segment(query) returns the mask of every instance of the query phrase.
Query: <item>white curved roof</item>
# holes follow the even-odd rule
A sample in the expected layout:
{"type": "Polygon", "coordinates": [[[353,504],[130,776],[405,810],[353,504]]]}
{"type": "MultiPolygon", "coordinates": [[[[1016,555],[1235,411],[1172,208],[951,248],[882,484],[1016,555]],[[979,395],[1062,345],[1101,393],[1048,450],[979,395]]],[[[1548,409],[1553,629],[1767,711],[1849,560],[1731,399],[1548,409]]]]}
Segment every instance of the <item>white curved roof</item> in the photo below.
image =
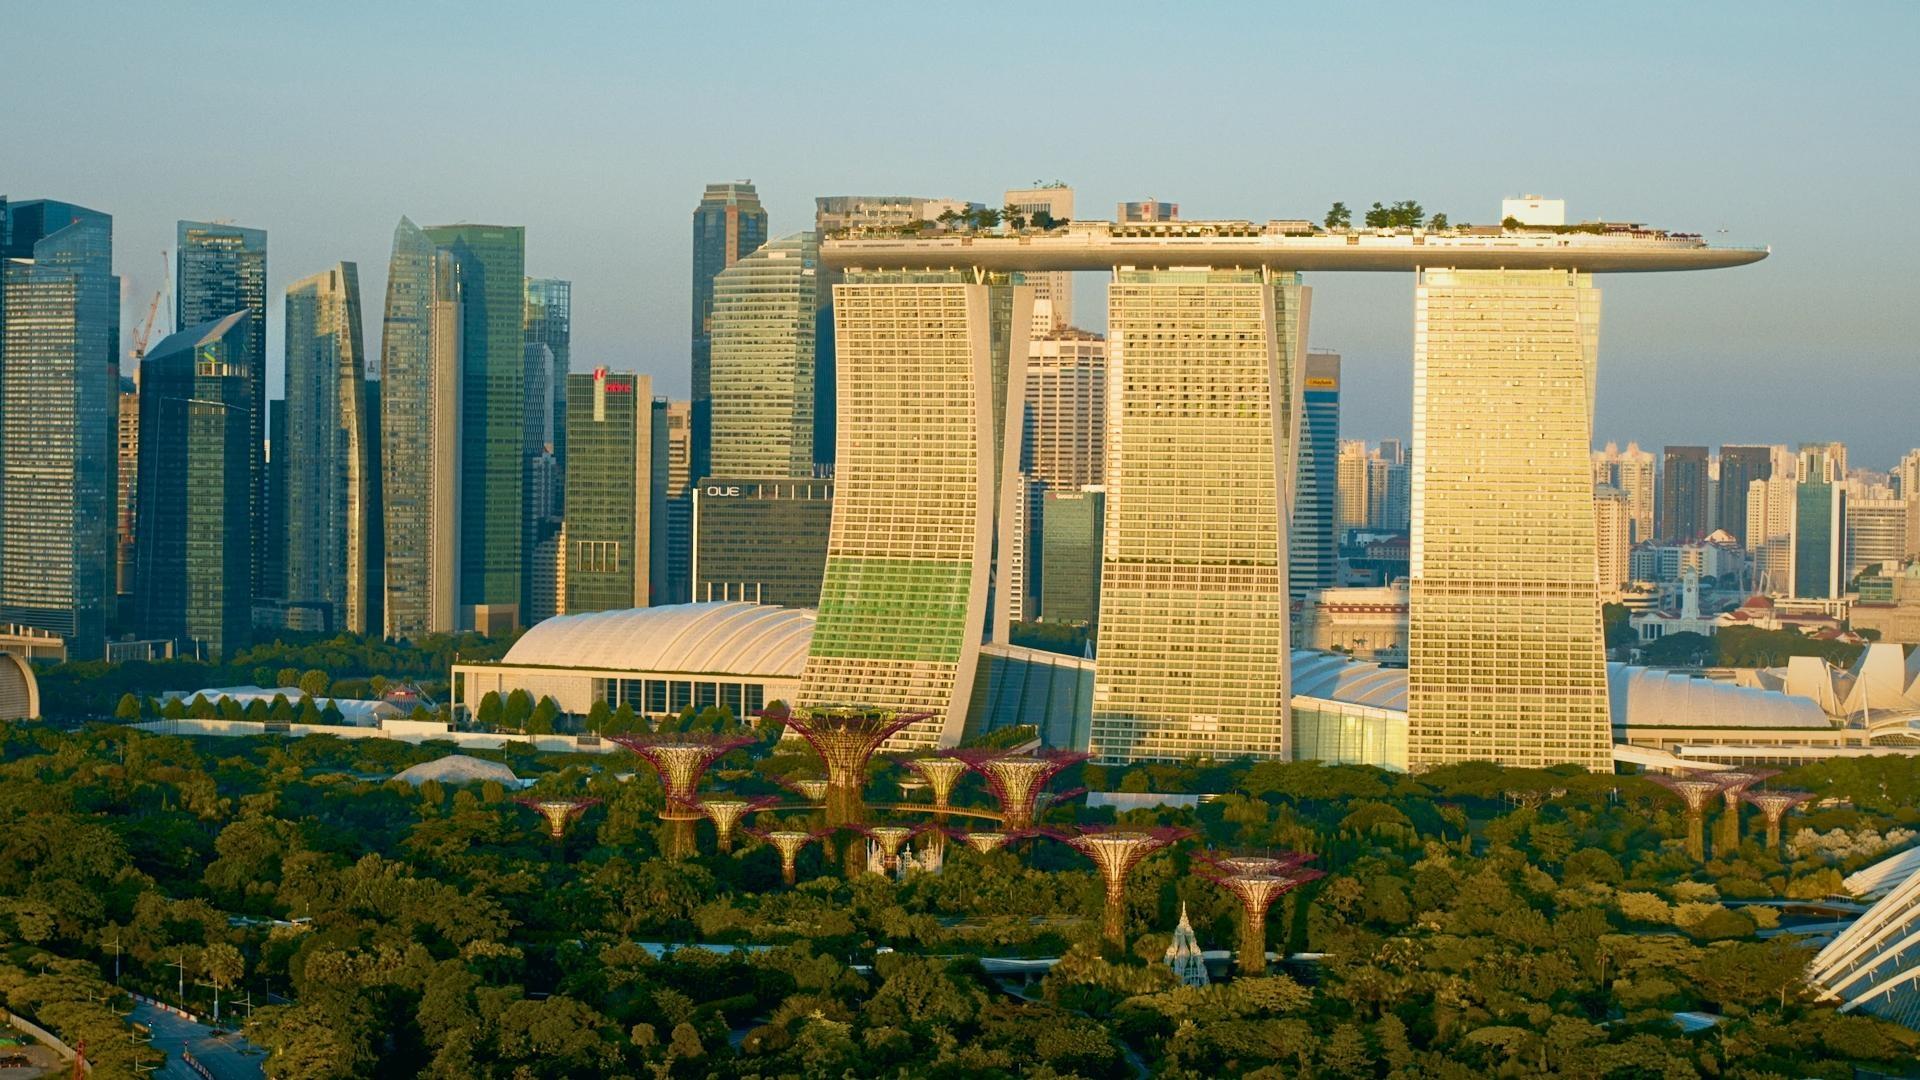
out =
{"type": "Polygon", "coordinates": [[[446,784],[459,785],[472,782],[498,781],[505,785],[516,786],[520,782],[517,776],[507,765],[461,754],[451,754],[410,767],[393,777],[418,787],[431,779],[446,784]]]}
{"type": "Polygon", "coordinates": [[[1832,725],[1824,710],[1813,699],[1643,667],[1612,664],[1607,665],[1613,726],[1828,729],[1832,725]]]}
{"type": "Polygon", "coordinates": [[[1824,1000],[1840,1002],[1840,1012],[1858,1009],[1911,1027],[1920,1022],[1920,872],[1897,885],[1817,954],[1807,968],[1806,978],[1824,1000]]]}
{"type": "Polygon", "coordinates": [[[1408,671],[1404,668],[1386,668],[1376,663],[1358,661],[1339,653],[1304,650],[1295,650],[1292,655],[1292,691],[1294,695],[1404,712],[1407,708],[1408,671]]]}
{"type": "Polygon", "coordinates": [[[1920,847],[1911,848],[1859,870],[1843,879],[1842,885],[1848,893],[1858,898],[1873,899],[1884,895],[1904,882],[1920,874],[1920,847]]]}
{"type": "Polygon", "coordinates": [[[797,679],[802,672],[816,619],[813,610],[740,602],[710,602],[647,608],[614,610],[553,617],[533,626],[512,647],[500,663],[655,673],[719,674],[797,679]]]}

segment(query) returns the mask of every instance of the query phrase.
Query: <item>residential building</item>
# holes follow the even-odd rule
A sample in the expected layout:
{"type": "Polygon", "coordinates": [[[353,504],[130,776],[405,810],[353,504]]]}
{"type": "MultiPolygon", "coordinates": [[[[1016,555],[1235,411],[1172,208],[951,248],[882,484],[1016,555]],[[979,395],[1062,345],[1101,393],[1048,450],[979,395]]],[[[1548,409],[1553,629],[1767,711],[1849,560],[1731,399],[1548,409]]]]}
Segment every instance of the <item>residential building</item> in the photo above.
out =
{"type": "Polygon", "coordinates": [[[1608,602],[1631,582],[1630,556],[1633,549],[1631,541],[1631,506],[1625,493],[1612,486],[1597,486],[1593,489],[1598,567],[1596,579],[1601,599],[1608,602]]]}
{"type": "Polygon", "coordinates": [[[768,239],[767,215],[751,181],[708,184],[693,214],[691,470],[696,479],[711,471],[711,395],[712,321],[714,313],[714,283],[719,274],[760,248],[768,239]]]}
{"type": "Polygon", "coordinates": [[[1836,444],[1802,444],[1797,472],[1789,559],[1792,573],[1792,597],[1798,599],[1839,599],[1847,591],[1847,526],[1848,520],[1843,448],[1836,444]]]}
{"type": "Polygon", "coordinates": [[[522,594],[526,431],[524,299],[524,228],[516,226],[462,224],[421,229],[426,240],[449,256],[459,284],[460,395],[458,608],[461,627],[498,631],[518,626],[522,594]]]}
{"type": "Polygon", "coordinates": [[[255,380],[245,368],[254,354],[251,344],[252,313],[246,308],[170,335],[143,357],[141,375],[141,453],[136,534],[136,622],[145,637],[172,639],[182,654],[218,660],[247,644],[253,624],[249,569],[255,564],[249,515],[252,509],[252,437],[260,427],[250,418],[255,380]]]}
{"type": "Polygon", "coordinates": [[[372,413],[362,335],[361,305],[356,264],[343,263],[290,285],[285,296],[285,442],[276,439],[272,449],[276,469],[285,468],[285,531],[275,535],[275,545],[285,550],[284,596],[290,604],[314,606],[324,615],[326,629],[362,634],[382,632],[382,554],[380,541],[378,423],[372,413]]]}
{"type": "Polygon", "coordinates": [[[1655,539],[1656,475],[1654,456],[1630,442],[1624,451],[1610,441],[1603,451],[1594,454],[1594,484],[1616,487],[1627,497],[1630,515],[1629,523],[1632,542],[1636,544],[1655,539]]]}
{"type": "MultiPolygon", "coordinates": [[[[1034,308],[1032,334],[1034,338],[1067,328],[1073,322],[1073,272],[1065,270],[1048,270],[1021,274],[1020,281],[1034,287],[1034,308]]],[[[1072,220],[1074,213],[1074,190],[1065,184],[1057,181],[1050,184],[1037,184],[1031,188],[1006,190],[1004,204],[1026,217],[1031,227],[1039,228],[1042,222],[1064,224],[1072,220]]]]}
{"type": "Polygon", "coordinates": [[[1718,504],[1717,527],[1724,529],[1743,545],[1747,542],[1747,502],[1752,481],[1770,479],[1772,475],[1772,447],[1762,445],[1724,445],[1720,448],[1719,461],[1718,504]]]}
{"type": "Polygon", "coordinates": [[[1409,759],[1415,769],[1472,759],[1535,767],[1572,763],[1594,770],[1611,770],[1611,733],[1598,590],[1592,468],[1588,462],[1601,297],[1588,274],[1563,270],[1425,270],[1419,271],[1416,285],[1414,439],[1408,714],[1409,759]]]}
{"type": "Polygon", "coordinates": [[[1038,616],[1040,621],[1084,625],[1096,625],[1099,614],[1101,559],[1104,535],[1105,493],[1099,486],[1067,491],[1049,490],[1044,493],[1044,519],[1046,523],[1036,560],[1040,564],[1038,616]]]}
{"type": "Polygon", "coordinates": [[[1774,473],[1769,479],[1750,481],[1747,503],[1746,546],[1753,559],[1754,587],[1758,592],[1778,596],[1791,595],[1793,577],[1791,559],[1797,485],[1793,469],[1782,473],[1774,473]]]}
{"type": "Polygon", "coordinates": [[[1140,201],[1118,203],[1116,211],[1116,222],[1123,223],[1160,222],[1177,220],[1179,216],[1179,204],[1148,199],[1140,201]]]}
{"type": "Polygon", "coordinates": [[[112,274],[112,218],[109,214],[54,200],[0,201],[0,397],[0,624],[64,640],[66,654],[78,660],[103,656],[108,624],[116,615],[116,513],[119,417],[119,279],[112,274]]]}
{"type": "Polygon", "coordinates": [[[1341,440],[1339,446],[1336,468],[1336,539],[1343,543],[1347,532],[1364,528],[1368,527],[1368,511],[1371,500],[1370,484],[1373,477],[1365,440],[1341,440]]]}
{"type": "Polygon", "coordinates": [[[655,473],[650,377],[598,369],[589,374],[569,374],[569,453],[566,502],[564,611],[571,613],[650,607],[655,473]]]}
{"type": "Polygon", "coordinates": [[[725,477],[774,479],[813,476],[816,390],[815,350],[819,311],[826,302],[824,279],[818,268],[818,244],[814,233],[795,233],[766,244],[714,278],[711,326],[712,474],[725,477]]]}
{"type": "Polygon", "coordinates": [[[175,328],[199,326],[245,309],[249,314],[247,346],[251,351],[240,367],[252,382],[246,419],[253,425],[249,434],[250,498],[248,516],[254,562],[249,569],[251,595],[273,595],[279,591],[278,582],[268,582],[265,564],[270,541],[266,533],[266,480],[264,452],[267,416],[267,231],[227,224],[181,220],[177,224],[174,287],[176,301],[175,328]]]}
{"type": "Polygon", "coordinates": [[[1106,484],[1111,512],[1105,525],[1091,750],[1097,760],[1183,759],[1189,756],[1283,758],[1288,756],[1289,528],[1310,292],[1292,272],[1231,269],[1138,270],[1121,267],[1109,285],[1110,331],[1116,366],[1106,484]]]}
{"type": "Polygon", "coordinates": [[[1292,600],[1300,601],[1308,592],[1331,588],[1338,584],[1340,409],[1340,355],[1332,352],[1308,352],[1303,375],[1293,519],[1289,536],[1290,550],[1289,584],[1292,600]]]}
{"type": "Polygon", "coordinates": [[[1709,523],[1709,506],[1708,449],[1703,446],[1669,446],[1664,449],[1660,491],[1660,516],[1657,525],[1659,539],[1673,541],[1697,540],[1711,530],[1709,523]]]}
{"type": "Polygon", "coordinates": [[[830,478],[761,479],[708,478],[693,490],[692,574],[695,603],[731,600],[806,608],[818,607],[832,521],[834,484],[830,478]]]}

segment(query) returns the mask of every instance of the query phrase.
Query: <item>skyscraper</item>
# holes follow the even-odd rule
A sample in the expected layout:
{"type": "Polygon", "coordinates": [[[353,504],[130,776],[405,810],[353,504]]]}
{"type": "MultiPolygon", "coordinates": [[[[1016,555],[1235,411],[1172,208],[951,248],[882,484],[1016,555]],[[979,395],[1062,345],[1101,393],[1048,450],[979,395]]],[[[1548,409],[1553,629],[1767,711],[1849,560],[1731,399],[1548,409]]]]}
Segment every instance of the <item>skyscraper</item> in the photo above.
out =
{"type": "Polygon", "coordinates": [[[815,350],[819,308],[826,302],[815,234],[798,232],[768,243],[720,273],[714,280],[711,328],[711,474],[722,477],[768,479],[812,476],[815,459],[815,350]]]}
{"type": "Polygon", "coordinates": [[[1861,497],[1857,491],[1849,490],[1846,503],[1847,520],[1845,530],[1847,546],[1846,579],[1849,583],[1865,569],[1878,565],[1889,576],[1897,569],[1910,545],[1907,533],[1910,503],[1907,499],[1888,497],[1861,497]]]}
{"type": "Polygon", "coordinates": [[[1338,546],[1340,357],[1338,353],[1308,352],[1302,383],[1302,403],[1297,461],[1297,490],[1289,539],[1291,547],[1289,578],[1291,598],[1298,601],[1309,591],[1331,588],[1338,584],[1338,546]]]}
{"type": "Polygon", "coordinates": [[[1343,543],[1348,530],[1367,528],[1368,512],[1371,501],[1370,484],[1373,477],[1365,440],[1341,440],[1339,444],[1336,466],[1336,485],[1335,544],[1343,543]]]}
{"type": "Polygon", "coordinates": [[[1660,519],[1657,523],[1659,535],[1663,540],[1683,542],[1699,539],[1709,532],[1709,496],[1708,449],[1703,446],[1667,446],[1664,451],[1662,473],[1660,480],[1660,519]]]}
{"type": "Polygon", "coordinates": [[[1770,479],[1772,472],[1772,448],[1768,446],[1738,445],[1723,445],[1720,452],[1719,509],[1719,526],[1745,545],[1746,539],[1748,493],[1753,481],[1770,479]]]}
{"type": "Polygon", "coordinates": [[[711,470],[711,332],[714,304],[714,279],[723,271],[756,250],[768,240],[767,215],[750,180],[708,185],[693,215],[692,330],[692,433],[690,470],[696,480],[711,470]]]}
{"type": "Polygon", "coordinates": [[[834,484],[830,479],[806,478],[760,480],[710,477],[694,489],[693,601],[735,600],[809,608],[818,607],[830,531],[834,484]]]}
{"type": "Polygon", "coordinates": [[[1107,343],[1100,335],[1068,327],[1031,340],[1025,371],[1022,470],[1047,489],[1069,491],[1104,483],[1108,373],[1107,343]]]}
{"type": "Polygon", "coordinates": [[[268,547],[266,516],[265,428],[267,420],[267,231],[227,224],[180,220],[176,225],[175,328],[195,327],[245,309],[249,314],[248,355],[239,367],[252,382],[248,407],[250,491],[248,517],[254,561],[249,570],[250,596],[276,595],[279,584],[266,581],[264,557],[268,547]]]}
{"type": "Polygon", "coordinates": [[[255,564],[249,515],[252,508],[252,433],[259,428],[249,414],[255,380],[248,371],[252,313],[243,308],[224,317],[179,331],[155,346],[143,360],[141,384],[141,453],[136,540],[136,619],[145,637],[174,639],[181,653],[222,660],[248,643],[253,605],[248,571],[255,564]]]}
{"type": "Polygon", "coordinates": [[[916,746],[953,745],[962,731],[983,631],[989,624],[997,526],[1016,509],[1002,502],[1018,463],[1019,409],[1008,409],[1009,387],[1023,387],[1032,288],[1009,285],[1004,275],[981,281],[964,271],[849,272],[833,289],[841,380],[840,414],[849,432],[839,451],[830,539],[817,621],[799,695],[801,704],[862,703],[933,712],[935,717],[903,732],[898,741],[916,746]]]}
{"type": "Polygon", "coordinates": [[[404,215],[396,227],[389,265],[383,319],[381,357],[381,475],[385,524],[385,636],[411,638],[450,627],[436,626],[430,610],[431,490],[438,462],[433,455],[433,344],[434,250],[421,231],[404,215]]]}
{"type": "Polygon", "coordinates": [[[523,321],[527,343],[546,346],[551,355],[552,368],[550,430],[553,453],[557,466],[564,472],[566,444],[566,394],[570,369],[571,307],[571,281],[543,278],[527,278],[525,284],[525,305],[523,321]]]}
{"type": "Polygon", "coordinates": [[[1626,450],[1621,452],[1616,443],[1608,442],[1604,450],[1594,454],[1594,484],[1616,487],[1627,497],[1631,542],[1636,544],[1652,540],[1655,536],[1656,474],[1653,455],[1630,442],[1626,450]]]}
{"type": "MultiPolygon", "coordinates": [[[[1073,275],[1071,271],[1049,270],[1021,274],[1021,280],[1035,288],[1032,335],[1036,337],[1065,328],[1073,322],[1073,275]]],[[[1074,193],[1071,187],[1057,181],[1051,184],[1037,184],[1031,188],[1006,190],[1004,204],[1025,217],[1032,229],[1070,222],[1074,212],[1074,193]]]]}
{"type": "Polygon", "coordinates": [[[1597,551],[1597,585],[1602,601],[1610,601],[1630,581],[1630,558],[1631,548],[1630,505],[1626,495],[1617,488],[1609,486],[1595,486],[1594,493],[1597,551]]]}
{"type": "Polygon", "coordinates": [[[1792,597],[1804,599],[1836,599],[1844,595],[1847,583],[1847,506],[1843,447],[1838,444],[1803,444],[1800,449],[1791,541],[1792,597]]]}
{"type": "Polygon", "coordinates": [[[1758,592],[1775,595],[1790,595],[1792,585],[1792,538],[1797,484],[1793,470],[1774,472],[1770,479],[1750,481],[1747,501],[1746,540],[1745,546],[1752,556],[1755,588],[1758,592]]]}
{"type": "Polygon", "coordinates": [[[687,603],[691,600],[693,450],[695,413],[692,402],[681,400],[665,403],[664,410],[656,409],[656,423],[664,421],[664,427],[655,427],[657,446],[664,448],[664,472],[659,475],[662,516],[664,523],[663,546],[655,558],[659,572],[659,587],[654,590],[653,602],[657,604],[687,603]]]}
{"type": "Polygon", "coordinates": [[[1099,622],[1100,638],[1091,731],[1091,749],[1096,760],[1181,759],[1189,756],[1284,758],[1288,755],[1290,603],[1287,577],[1298,420],[1310,293],[1292,272],[1264,270],[1119,270],[1110,285],[1110,348],[1115,368],[1099,622]]]}
{"type": "Polygon", "coordinates": [[[522,598],[525,462],[524,231],[523,227],[463,224],[422,229],[425,239],[450,255],[460,282],[461,402],[459,607],[462,625],[494,633],[517,625],[522,598]]]}
{"type": "Polygon", "coordinates": [[[1600,298],[1589,275],[1565,270],[1425,270],[1416,285],[1409,679],[1409,762],[1416,769],[1469,759],[1537,767],[1572,762],[1597,771],[1611,769],[1612,742],[1597,582],[1591,434],[1600,298]]]}
{"type": "Polygon", "coordinates": [[[565,612],[575,613],[649,606],[654,473],[651,381],[648,377],[597,369],[593,373],[568,375],[569,458],[566,501],[565,612]]]}
{"type": "Polygon", "coordinates": [[[343,263],[290,285],[285,297],[286,442],[272,447],[275,460],[285,468],[286,533],[275,541],[285,546],[285,597],[290,604],[312,606],[325,613],[328,628],[364,634],[383,629],[380,549],[378,422],[372,414],[365,359],[357,265],[343,263]]]}
{"type": "Polygon", "coordinates": [[[0,624],[16,624],[65,639],[70,656],[88,660],[104,655],[107,624],[117,608],[115,562],[117,476],[119,288],[112,270],[112,217],[62,201],[0,202],[0,360],[0,624]]]}
{"type": "Polygon", "coordinates": [[[126,606],[117,613],[117,621],[123,621],[131,615],[134,574],[134,542],[137,493],[139,397],[136,378],[122,376],[118,395],[116,533],[116,587],[119,603],[126,606]]]}
{"type": "Polygon", "coordinates": [[[1041,565],[1039,614],[1042,621],[1070,624],[1095,624],[1099,614],[1101,550],[1103,546],[1105,495],[1099,487],[1090,487],[1079,491],[1045,491],[1045,516],[1047,525],[1036,560],[1041,565]]]}

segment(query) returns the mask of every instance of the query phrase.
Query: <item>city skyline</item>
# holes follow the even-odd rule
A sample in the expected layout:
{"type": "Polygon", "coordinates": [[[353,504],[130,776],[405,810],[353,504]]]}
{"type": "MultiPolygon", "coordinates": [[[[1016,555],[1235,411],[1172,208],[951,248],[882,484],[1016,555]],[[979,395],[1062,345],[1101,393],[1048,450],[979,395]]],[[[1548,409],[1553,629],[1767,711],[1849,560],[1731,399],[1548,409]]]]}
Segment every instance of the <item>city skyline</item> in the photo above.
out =
{"type": "MultiPolygon", "coordinates": [[[[380,14],[345,30],[290,16],[269,26],[241,17],[224,31],[256,46],[236,62],[298,73],[346,53],[347,108],[278,98],[239,108],[292,110],[300,145],[266,134],[213,185],[191,170],[168,131],[220,82],[188,79],[173,93],[136,101],[77,92],[64,111],[21,117],[18,142],[43,150],[10,164],[4,182],[13,198],[60,197],[114,214],[125,336],[160,282],[152,251],[171,250],[177,220],[226,219],[270,232],[268,386],[279,386],[283,352],[278,299],[288,284],[345,260],[360,264],[365,296],[383,296],[392,223],[404,212],[421,221],[501,221],[527,226],[527,273],[576,282],[574,371],[602,365],[651,374],[664,394],[686,397],[687,221],[706,183],[752,178],[769,212],[769,236],[805,230],[816,195],[910,193],[997,202],[1004,191],[1058,178],[1074,185],[1079,212],[1104,219],[1118,201],[1153,197],[1180,203],[1183,218],[1322,216],[1328,203],[1413,198],[1460,221],[1490,221],[1501,196],[1536,190],[1568,199],[1569,214],[1699,228],[1715,242],[1772,242],[1777,257],[1732,279],[1623,280],[1611,288],[1595,438],[1645,445],[1848,441],[1859,465],[1890,466],[1911,441],[1900,404],[1920,394],[1896,258],[1916,229],[1909,220],[1853,221],[1897,200],[1898,177],[1914,175],[1914,145],[1894,138],[1903,77],[1888,22],[1915,22],[1910,9],[1865,5],[1804,26],[1784,8],[1743,9],[1738,21],[1704,10],[1595,16],[1585,30],[1628,40],[1656,32],[1663,47],[1557,59],[1622,90],[1549,103],[1497,102],[1465,43],[1523,42],[1525,30],[1497,12],[1459,12],[1420,44],[1297,53],[1300,106],[1340,120],[1318,155],[1249,149],[1238,115],[1214,116],[1201,103],[1234,88],[1193,79],[1200,52],[1175,48],[1190,30],[1170,26],[1150,53],[1085,10],[1076,29],[1145,69],[1145,112],[1114,113],[1069,98],[1044,152],[1004,134],[895,148],[892,125],[867,117],[831,128],[838,153],[819,153],[819,125],[796,120],[804,106],[761,96],[768,74],[747,72],[717,95],[665,46],[686,14],[579,19],[579,36],[631,40],[651,60],[606,79],[609,56],[584,42],[577,69],[538,83],[509,71],[483,140],[463,120],[429,133],[400,122],[337,119],[384,115],[367,95],[408,91],[411,79],[372,71],[432,23],[425,13],[380,14]],[[1365,134],[1395,123],[1416,72],[1430,78],[1439,102],[1503,117],[1454,146],[1434,137],[1380,140],[1365,134]],[[1849,59],[1818,82],[1756,83],[1744,73],[1749,57],[1825,55],[1845,46],[1849,59]],[[315,138],[340,141],[343,175],[316,195],[294,182],[315,138]],[[112,180],[106,154],[151,161],[141,185],[112,180]],[[751,139],[725,125],[751,100],[773,104],[751,139]],[[584,130],[599,115],[637,117],[626,140],[584,130]],[[1336,59],[1356,71],[1344,95],[1316,87],[1336,59]],[[562,101],[584,102],[575,115],[553,116],[562,101]],[[610,33],[632,18],[650,33],[610,33]],[[1136,154],[1144,130],[1161,152],[1136,154]],[[1205,171],[1162,163],[1205,159],[1205,171]],[[1401,62],[1417,47],[1426,65],[1401,62]]],[[[1407,434],[1412,346],[1405,283],[1320,274],[1313,345],[1347,357],[1343,430],[1371,437],[1407,434]]],[[[964,59],[867,51],[865,72],[820,65],[819,88],[829,99],[881,81],[898,87],[900,111],[928,116],[956,106],[959,81],[929,77],[964,59]]],[[[99,47],[68,60],[109,86],[139,81],[192,26],[138,11],[99,31],[99,47]]],[[[1243,13],[1248,42],[1349,32],[1326,16],[1243,13]]],[[[1006,64],[1045,61],[1095,87],[1089,61],[1050,50],[1040,35],[1011,45],[1006,64]]],[[[459,48],[480,61],[516,44],[507,26],[485,18],[454,32],[459,48]]],[[[801,9],[765,13],[762,24],[795,40],[848,49],[801,9]]],[[[1076,323],[1102,331],[1106,280],[1076,279],[1076,323]]],[[[1504,78],[1547,69],[1549,59],[1517,48],[1504,78]]],[[[22,73],[47,83],[50,50],[28,50],[22,73]]],[[[17,23],[29,40],[46,25],[30,10],[17,23]]],[[[381,355],[378,326],[368,325],[368,355],[381,355]]]]}

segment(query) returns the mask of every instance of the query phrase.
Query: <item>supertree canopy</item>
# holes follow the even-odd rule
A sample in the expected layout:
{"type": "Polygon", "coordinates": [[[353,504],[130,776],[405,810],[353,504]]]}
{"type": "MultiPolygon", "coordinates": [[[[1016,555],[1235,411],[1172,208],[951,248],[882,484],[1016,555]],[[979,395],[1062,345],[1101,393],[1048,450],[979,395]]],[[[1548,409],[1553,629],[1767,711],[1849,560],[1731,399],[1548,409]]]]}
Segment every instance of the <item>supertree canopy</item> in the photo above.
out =
{"type": "Polygon", "coordinates": [[[749,829],[748,832],[772,846],[780,855],[783,881],[791,887],[797,883],[797,859],[800,852],[806,845],[829,834],[831,830],[813,829],[776,828],[768,830],[749,829]]]}
{"type": "Polygon", "coordinates": [[[1050,835],[1086,854],[1100,870],[1105,887],[1103,930],[1107,939],[1117,946],[1125,946],[1125,883],[1133,868],[1147,856],[1191,834],[1186,829],[1164,827],[1147,829],[1089,826],[1078,826],[1074,832],[1058,832],[1050,835]]]}
{"type": "Polygon", "coordinates": [[[1034,823],[1038,801],[1046,785],[1056,774],[1086,759],[1089,754],[1059,750],[1017,755],[998,750],[978,748],[961,748],[950,753],[981,774],[1000,805],[1003,825],[1010,830],[1030,828],[1034,823]]]}
{"type": "Polygon", "coordinates": [[[1767,831],[1767,843],[1770,850],[1778,851],[1781,838],[1781,824],[1786,814],[1796,806],[1815,797],[1812,792],[1787,790],[1761,790],[1746,792],[1745,799],[1763,812],[1767,831]]]}
{"type": "Polygon", "coordinates": [[[882,869],[890,870],[898,868],[900,848],[914,835],[922,830],[911,826],[892,824],[857,826],[857,831],[864,834],[877,845],[882,869]]]}
{"type": "Polygon", "coordinates": [[[774,796],[757,796],[750,798],[723,796],[707,798],[699,804],[699,808],[716,827],[718,851],[731,852],[733,833],[739,822],[758,810],[777,804],[780,800],[774,796]]]}
{"type": "Polygon", "coordinates": [[[959,834],[960,838],[970,847],[983,854],[999,850],[1016,837],[1006,832],[986,830],[977,830],[959,834]]]}
{"type": "Polygon", "coordinates": [[[567,799],[541,799],[522,797],[513,801],[539,813],[545,822],[550,839],[557,841],[563,839],[569,825],[591,807],[602,801],[597,798],[567,799]]]}
{"type": "Polygon", "coordinates": [[[751,733],[670,732],[650,734],[612,736],[613,740],[648,762],[658,774],[667,795],[660,815],[663,820],[697,820],[704,815],[698,808],[698,789],[701,778],[716,760],[730,751],[757,741],[757,737],[751,733]]]}
{"type": "Polygon", "coordinates": [[[829,790],[828,781],[818,778],[780,778],[779,783],[812,802],[823,802],[826,798],[829,790]]]}
{"type": "Polygon", "coordinates": [[[918,756],[901,759],[901,763],[925,781],[932,796],[936,811],[942,811],[950,807],[952,794],[961,778],[970,767],[967,762],[952,756],[935,755],[931,756],[918,756]]]}
{"type": "Polygon", "coordinates": [[[1712,799],[1721,789],[1721,782],[1707,774],[1691,774],[1678,777],[1659,775],[1648,777],[1677,795],[1685,803],[1688,813],[1688,847],[1695,860],[1704,861],[1706,855],[1704,814],[1712,799]]]}
{"type": "Polygon", "coordinates": [[[1239,952],[1239,971],[1245,975],[1257,975],[1265,970],[1266,952],[1266,916],[1272,904],[1289,891],[1323,876],[1323,872],[1303,865],[1313,857],[1299,853],[1289,853],[1283,856],[1268,858],[1220,858],[1204,861],[1196,870],[1234,895],[1243,907],[1242,936],[1239,952]],[[1236,865],[1260,867],[1256,869],[1235,869],[1236,865]]]}
{"type": "Polygon", "coordinates": [[[1766,769],[1755,769],[1738,771],[1717,773],[1713,778],[1720,786],[1720,790],[1728,810],[1736,810],[1745,792],[1754,785],[1777,774],[1778,770],[1766,769]]]}
{"type": "Polygon", "coordinates": [[[865,785],[869,760],[888,738],[934,714],[848,705],[797,707],[779,715],[787,728],[804,738],[821,758],[827,773],[825,799],[829,825],[856,824],[862,817],[861,795],[865,785]]]}

